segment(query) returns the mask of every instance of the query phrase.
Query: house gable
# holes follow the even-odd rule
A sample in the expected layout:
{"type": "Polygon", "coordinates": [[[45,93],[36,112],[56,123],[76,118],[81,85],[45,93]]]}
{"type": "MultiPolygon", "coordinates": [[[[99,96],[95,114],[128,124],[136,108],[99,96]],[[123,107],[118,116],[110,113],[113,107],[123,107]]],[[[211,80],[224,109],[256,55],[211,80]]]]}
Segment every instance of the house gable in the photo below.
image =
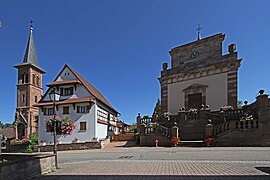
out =
{"type": "MultiPolygon", "coordinates": [[[[52,87],[57,87],[57,91],[60,92],[59,87],[67,87],[74,86],[75,90],[75,94],[70,97],[67,98],[71,99],[72,98],[83,98],[88,97],[96,99],[102,104],[103,104],[116,114],[118,113],[107,100],[97,89],[86,80],[78,73],[76,71],[66,64],[65,65],[52,83],[47,84],[49,87],[40,103],[48,101],[50,101],[49,97],[49,93],[52,87]]],[[[66,99],[67,97],[60,97],[60,101],[61,99],[66,99]]]]}

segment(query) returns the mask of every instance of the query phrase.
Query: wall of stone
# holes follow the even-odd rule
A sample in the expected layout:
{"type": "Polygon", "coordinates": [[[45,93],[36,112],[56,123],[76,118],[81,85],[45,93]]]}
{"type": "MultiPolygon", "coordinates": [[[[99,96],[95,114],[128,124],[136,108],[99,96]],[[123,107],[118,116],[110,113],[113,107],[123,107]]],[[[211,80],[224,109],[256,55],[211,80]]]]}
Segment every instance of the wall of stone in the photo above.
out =
{"type": "Polygon", "coordinates": [[[55,170],[54,164],[55,164],[53,155],[35,155],[15,154],[3,154],[0,156],[4,159],[8,160],[8,162],[6,163],[0,164],[0,179],[6,179],[10,180],[30,178],[32,176],[43,174],[51,172],[55,170]]]}
{"type": "Polygon", "coordinates": [[[112,141],[135,141],[135,134],[133,133],[129,133],[125,134],[121,134],[113,135],[111,138],[112,141]]]}
{"type": "Polygon", "coordinates": [[[241,130],[237,129],[232,131],[227,132],[227,134],[217,137],[216,142],[215,140],[216,146],[261,146],[262,138],[262,130],[260,129],[255,128],[253,129],[245,129],[241,130]]]}
{"type": "MultiPolygon", "coordinates": [[[[101,141],[85,142],[77,142],[65,144],[58,144],[57,146],[57,150],[59,151],[74,150],[78,150],[95,149],[101,149],[105,147],[109,142],[110,144],[110,139],[105,139],[101,141]]],[[[35,146],[34,149],[35,152],[48,152],[53,151],[54,145],[37,145],[39,146],[35,146]]]]}
{"type": "Polygon", "coordinates": [[[171,143],[171,139],[165,136],[159,135],[140,135],[140,146],[150,146],[155,147],[155,140],[158,139],[158,146],[169,146],[173,145],[171,143]]]}

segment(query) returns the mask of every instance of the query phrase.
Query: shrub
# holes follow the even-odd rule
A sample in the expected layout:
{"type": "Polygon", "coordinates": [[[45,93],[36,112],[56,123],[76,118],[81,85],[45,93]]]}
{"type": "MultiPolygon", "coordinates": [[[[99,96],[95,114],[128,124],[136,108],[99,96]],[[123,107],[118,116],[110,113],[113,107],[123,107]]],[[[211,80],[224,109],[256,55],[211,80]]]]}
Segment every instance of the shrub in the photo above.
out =
{"type": "Polygon", "coordinates": [[[29,144],[26,149],[26,152],[29,153],[33,153],[33,147],[38,144],[38,133],[36,132],[32,133],[29,135],[29,144]]]}

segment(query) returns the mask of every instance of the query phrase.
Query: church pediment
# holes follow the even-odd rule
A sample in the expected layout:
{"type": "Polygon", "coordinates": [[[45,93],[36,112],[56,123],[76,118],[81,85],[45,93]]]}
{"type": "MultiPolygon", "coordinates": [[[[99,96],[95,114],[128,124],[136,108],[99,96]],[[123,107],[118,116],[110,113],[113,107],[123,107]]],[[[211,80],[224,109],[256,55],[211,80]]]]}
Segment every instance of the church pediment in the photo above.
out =
{"type": "Polygon", "coordinates": [[[205,89],[209,86],[201,84],[194,83],[196,84],[191,84],[193,85],[186,87],[188,88],[183,89],[184,93],[186,91],[198,89],[205,89]]]}

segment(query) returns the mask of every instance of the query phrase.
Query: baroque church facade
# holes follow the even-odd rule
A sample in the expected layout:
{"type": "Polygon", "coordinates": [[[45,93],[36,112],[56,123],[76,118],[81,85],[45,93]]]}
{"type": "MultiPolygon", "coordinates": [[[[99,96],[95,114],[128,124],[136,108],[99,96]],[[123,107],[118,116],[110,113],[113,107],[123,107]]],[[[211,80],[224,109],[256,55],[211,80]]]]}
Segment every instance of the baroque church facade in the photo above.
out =
{"type": "Polygon", "coordinates": [[[159,78],[161,90],[161,111],[176,114],[182,109],[201,108],[202,105],[209,105],[212,110],[218,110],[222,107],[227,106],[232,106],[233,108],[237,108],[237,99],[238,70],[241,63],[241,59],[238,59],[238,54],[236,50],[236,45],[232,44],[228,46],[228,54],[222,54],[222,43],[225,37],[225,34],[217,34],[201,39],[198,31],[198,38],[196,41],[173,48],[169,53],[171,57],[171,67],[169,70],[167,62],[163,64],[163,69],[159,78]]]}
{"type": "Polygon", "coordinates": [[[39,67],[34,43],[32,21],[30,27],[30,32],[26,49],[24,57],[22,63],[18,64],[14,66],[18,71],[17,90],[17,103],[15,115],[15,121],[14,126],[16,139],[20,139],[25,137],[29,137],[29,134],[33,133],[38,131],[38,120],[39,108],[34,106],[41,98],[43,94],[42,83],[42,75],[46,72],[41,68],[39,67]]]}

